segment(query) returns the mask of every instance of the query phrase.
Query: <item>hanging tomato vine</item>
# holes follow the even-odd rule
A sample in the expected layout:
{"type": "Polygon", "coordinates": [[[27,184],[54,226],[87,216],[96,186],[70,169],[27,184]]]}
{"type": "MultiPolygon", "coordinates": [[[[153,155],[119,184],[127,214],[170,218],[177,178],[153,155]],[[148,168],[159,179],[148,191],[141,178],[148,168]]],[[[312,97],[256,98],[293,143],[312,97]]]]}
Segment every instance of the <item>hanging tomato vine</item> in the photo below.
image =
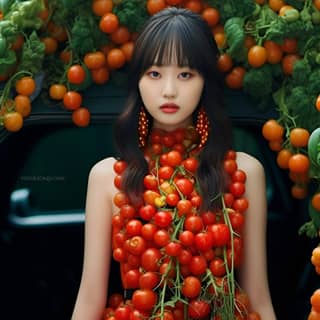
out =
{"type": "Polygon", "coordinates": [[[36,0],[19,1],[15,0],[1,0],[0,5],[0,84],[2,89],[0,97],[0,126],[13,133],[22,128],[24,119],[31,113],[33,99],[41,92],[45,91],[51,100],[61,102],[58,106],[70,111],[74,123],[79,126],[87,126],[90,121],[90,111],[82,105],[82,92],[94,84],[104,84],[111,80],[122,82],[125,72],[119,73],[130,59],[137,33],[149,16],[171,5],[182,6],[202,15],[212,29],[212,34],[220,50],[218,67],[225,75],[226,86],[234,90],[241,90],[251,98],[258,109],[263,111],[269,108],[277,108],[279,119],[270,119],[263,125],[262,134],[269,142],[270,148],[277,153],[276,160],[279,167],[287,171],[292,182],[291,196],[300,199],[310,197],[309,209],[310,221],[301,227],[300,232],[310,237],[317,237],[320,226],[320,40],[320,0],[206,0],[36,0]],[[316,188],[311,196],[308,188],[311,183],[316,188]]]}

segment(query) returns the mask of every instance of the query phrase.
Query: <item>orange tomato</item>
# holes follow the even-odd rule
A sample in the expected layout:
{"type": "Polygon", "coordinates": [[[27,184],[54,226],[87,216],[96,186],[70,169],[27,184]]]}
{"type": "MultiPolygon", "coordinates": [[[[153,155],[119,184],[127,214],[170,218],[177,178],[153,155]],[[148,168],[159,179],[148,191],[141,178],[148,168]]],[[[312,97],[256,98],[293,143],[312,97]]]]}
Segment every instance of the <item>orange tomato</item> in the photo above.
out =
{"type": "Polygon", "coordinates": [[[286,11],[289,10],[294,9],[294,7],[290,5],[284,5],[280,8],[279,12],[279,16],[285,16],[286,11]]]}
{"type": "Polygon", "coordinates": [[[57,25],[55,24],[51,21],[50,20],[47,26],[47,31],[49,32],[50,36],[57,40],[57,41],[62,42],[66,41],[68,37],[66,30],[63,26],[57,25]]]}
{"type": "Polygon", "coordinates": [[[298,55],[294,54],[286,54],[282,59],[281,64],[283,72],[286,75],[292,75],[295,62],[301,58],[298,55]]]}
{"type": "MultiPolygon", "coordinates": [[[[312,207],[316,210],[320,212],[320,192],[316,192],[318,193],[315,193],[312,197],[311,201],[312,207]]],[[[319,264],[320,266],[320,263],[319,264]]]]}
{"type": "Polygon", "coordinates": [[[278,12],[282,6],[283,7],[285,4],[286,3],[282,0],[269,0],[268,3],[270,8],[275,11],[278,12]]]}
{"type": "Polygon", "coordinates": [[[305,185],[295,184],[291,187],[291,194],[293,198],[301,200],[305,198],[306,198],[307,194],[307,187],[305,185]]]}
{"type": "Polygon", "coordinates": [[[167,5],[165,1],[166,0],[148,0],[147,3],[147,10],[150,15],[154,15],[156,13],[164,9],[167,5]]]}
{"type": "Polygon", "coordinates": [[[289,170],[295,173],[303,173],[308,171],[310,166],[310,162],[309,158],[306,155],[299,153],[295,154],[290,158],[290,159],[288,163],[289,170]]]}
{"type": "Polygon", "coordinates": [[[320,246],[317,246],[317,247],[313,249],[311,258],[311,262],[316,268],[316,266],[320,266],[320,246]]]}
{"type": "Polygon", "coordinates": [[[107,56],[107,62],[109,67],[113,69],[117,69],[122,67],[125,63],[126,62],[126,58],[125,55],[121,49],[117,48],[112,48],[114,49],[111,49],[107,56]]]}
{"type": "Polygon", "coordinates": [[[54,84],[50,86],[49,91],[49,95],[51,99],[56,100],[62,100],[67,91],[67,89],[65,85],[61,84],[54,84]]]}
{"type": "Polygon", "coordinates": [[[276,140],[281,140],[284,133],[284,128],[283,126],[279,124],[279,122],[274,119],[270,119],[266,122],[265,122],[262,128],[262,134],[265,139],[269,141],[276,140]]]}
{"type": "Polygon", "coordinates": [[[14,98],[15,106],[15,111],[19,112],[23,117],[27,117],[31,112],[31,102],[29,97],[27,96],[22,95],[18,95],[14,98]]]}
{"type": "Polygon", "coordinates": [[[123,52],[125,56],[126,60],[126,61],[130,61],[133,53],[134,47],[134,43],[133,41],[129,41],[125,43],[124,43],[120,48],[123,52]]]}
{"type": "Polygon", "coordinates": [[[118,44],[123,44],[129,41],[130,39],[130,33],[127,27],[123,26],[120,26],[117,30],[112,33],[111,34],[111,39],[113,43],[118,44]]]}
{"type": "Polygon", "coordinates": [[[289,161],[292,155],[293,155],[291,151],[287,149],[283,149],[278,153],[276,160],[279,167],[283,169],[288,169],[289,167],[289,161]]]}
{"type": "Polygon", "coordinates": [[[233,65],[233,62],[231,56],[227,53],[223,53],[218,57],[217,64],[218,69],[222,72],[226,72],[230,71],[233,65]]]}
{"type": "Polygon", "coordinates": [[[3,118],[3,124],[6,129],[11,132],[16,132],[20,130],[22,128],[23,124],[23,117],[19,112],[15,111],[14,112],[10,112],[5,114],[3,118]]]}
{"type": "Polygon", "coordinates": [[[200,1],[196,0],[187,0],[184,5],[185,8],[190,10],[196,13],[200,13],[203,7],[202,8],[202,3],[200,1]]]}
{"type": "Polygon", "coordinates": [[[313,0],[313,3],[315,7],[319,10],[320,10],[320,0],[313,0]]]}
{"type": "Polygon", "coordinates": [[[22,78],[16,81],[15,88],[18,94],[24,95],[27,96],[31,96],[33,92],[34,92],[36,88],[36,84],[33,78],[28,76],[24,77],[22,77],[22,78]]]}
{"type": "Polygon", "coordinates": [[[45,53],[48,54],[52,54],[56,52],[58,47],[58,43],[56,39],[52,37],[45,37],[41,39],[42,43],[44,43],[45,47],[45,53]]]}
{"type": "Polygon", "coordinates": [[[310,313],[307,320],[319,320],[320,318],[320,313],[313,309],[311,309],[310,313]]]}
{"type": "Polygon", "coordinates": [[[59,56],[60,60],[61,60],[66,64],[70,63],[71,62],[71,58],[72,54],[70,51],[64,50],[62,51],[61,52],[59,56]]]}
{"type": "Polygon", "coordinates": [[[282,58],[283,54],[283,52],[281,46],[273,41],[267,40],[263,44],[267,51],[267,62],[271,64],[276,64],[280,62],[282,58]]]}
{"type": "Polygon", "coordinates": [[[212,32],[213,36],[218,33],[224,33],[224,26],[220,24],[218,24],[212,28],[212,32]]]}
{"type": "Polygon", "coordinates": [[[249,49],[248,54],[248,62],[252,67],[257,68],[262,66],[267,60],[267,50],[263,46],[257,45],[255,45],[249,49]]]}
{"type": "Polygon", "coordinates": [[[92,52],[85,54],[84,58],[84,62],[86,66],[87,66],[89,70],[96,69],[98,69],[105,65],[106,61],[106,58],[103,52],[99,51],[95,51],[97,52],[92,52]]]}
{"type": "Polygon", "coordinates": [[[90,121],[90,113],[88,109],[84,107],[81,107],[72,112],[72,119],[73,123],[80,127],[85,127],[89,125],[90,121]]]}
{"type": "Polygon", "coordinates": [[[95,15],[99,16],[103,16],[104,14],[112,12],[113,6],[113,1],[111,0],[94,0],[92,4],[92,10],[95,15]]]}
{"type": "Polygon", "coordinates": [[[303,128],[295,128],[290,131],[290,137],[289,135],[290,141],[290,143],[295,147],[303,147],[307,146],[308,142],[310,136],[309,131],[303,128]]]}
{"type": "Polygon", "coordinates": [[[272,140],[268,142],[269,148],[274,151],[278,151],[277,152],[281,150],[282,149],[283,139],[279,140],[272,140]]]}
{"type": "Polygon", "coordinates": [[[109,34],[115,32],[119,26],[119,22],[118,18],[115,14],[111,13],[105,13],[101,18],[99,24],[99,28],[104,32],[109,34]]]}
{"type": "Polygon", "coordinates": [[[316,289],[312,295],[310,299],[311,304],[313,309],[317,312],[320,312],[320,289],[316,289]]]}
{"type": "Polygon", "coordinates": [[[80,108],[83,99],[82,98],[81,94],[75,91],[67,91],[63,97],[63,103],[64,107],[68,110],[74,110],[80,108]]]}
{"type": "Polygon", "coordinates": [[[222,34],[222,32],[220,33],[215,33],[214,36],[215,41],[217,45],[220,49],[225,47],[226,45],[226,36],[224,32],[222,34]]]}
{"type": "Polygon", "coordinates": [[[320,93],[317,97],[316,101],[315,106],[318,111],[320,111],[320,93]]]}
{"type": "Polygon", "coordinates": [[[212,27],[218,24],[220,17],[219,11],[216,9],[211,7],[207,7],[209,8],[204,9],[201,14],[203,19],[207,22],[210,27],[212,27]]]}
{"type": "Polygon", "coordinates": [[[288,53],[296,53],[298,48],[297,40],[292,38],[285,38],[281,46],[283,52],[288,53]]]}
{"type": "Polygon", "coordinates": [[[244,68],[240,66],[236,66],[226,75],[225,80],[226,83],[229,88],[234,89],[238,89],[242,88],[243,84],[243,79],[246,71],[245,68],[244,68]]]}
{"type": "Polygon", "coordinates": [[[102,84],[106,83],[109,79],[109,71],[107,67],[105,66],[102,67],[97,69],[91,70],[91,74],[93,82],[97,84],[102,84]]]}

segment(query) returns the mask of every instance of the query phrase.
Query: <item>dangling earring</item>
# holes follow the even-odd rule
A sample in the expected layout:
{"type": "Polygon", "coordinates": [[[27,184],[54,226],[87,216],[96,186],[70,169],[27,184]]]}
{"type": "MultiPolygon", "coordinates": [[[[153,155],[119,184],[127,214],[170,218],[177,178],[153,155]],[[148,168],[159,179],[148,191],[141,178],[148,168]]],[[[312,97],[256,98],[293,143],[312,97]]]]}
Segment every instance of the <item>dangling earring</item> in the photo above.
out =
{"type": "Polygon", "coordinates": [[[139,113],[138,128],[138,132],[139,146],[140,148],[144,148],[146,146],[147,140],[148,131],[149,121],[144,107],[142,106],[139,113]]]}
{"type": "Polygon", "coordinates": [[[200,142],[198,147],[201,148],[204,146],[208,138],[210,126],[210,123],[207,115],[206,112],[203,107],[201,107],[198,112],[196,124],[196,130],[200,136],[200,142]]]}

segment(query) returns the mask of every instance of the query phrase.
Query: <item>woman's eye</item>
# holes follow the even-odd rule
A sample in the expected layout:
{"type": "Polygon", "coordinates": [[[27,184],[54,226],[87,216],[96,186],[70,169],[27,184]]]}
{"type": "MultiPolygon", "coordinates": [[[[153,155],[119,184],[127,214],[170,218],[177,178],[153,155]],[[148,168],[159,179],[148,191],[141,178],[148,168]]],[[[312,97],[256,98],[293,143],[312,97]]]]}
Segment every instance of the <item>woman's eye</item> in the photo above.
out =
{"type": "Polygon", "coordinates": [[[181,73],[180,73],[179,77],[183,79],[188,79],[193,75],[189,72],[183,72],[181,73]]]}
{"type": "Polygon", "coordinates": [[[160,73],[156,71],[150,71],[148,74],[151,78],[156,79],[160,77],[160,73]]]}

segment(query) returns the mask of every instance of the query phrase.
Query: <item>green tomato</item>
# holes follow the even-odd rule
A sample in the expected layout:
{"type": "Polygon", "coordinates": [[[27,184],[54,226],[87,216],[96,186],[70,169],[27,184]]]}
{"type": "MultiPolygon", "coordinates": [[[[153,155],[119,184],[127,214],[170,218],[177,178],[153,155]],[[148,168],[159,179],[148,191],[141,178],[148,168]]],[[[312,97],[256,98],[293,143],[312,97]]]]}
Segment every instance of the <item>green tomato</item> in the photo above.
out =
{"type": "Polygon", "coordinates": [[[319,24],[320,24],[320,12],[318,11],[314,11],[311,16],[312,23],[316,25],[319,24]]]}
{"type": "Polygon", "coordinates": [[[290,9],[286,10],[285,14],[282,17],[285,21],[290,22],[292,22],[298,20],[300,16],[299,11],[293,8],[294,9],[290,9]]]}

